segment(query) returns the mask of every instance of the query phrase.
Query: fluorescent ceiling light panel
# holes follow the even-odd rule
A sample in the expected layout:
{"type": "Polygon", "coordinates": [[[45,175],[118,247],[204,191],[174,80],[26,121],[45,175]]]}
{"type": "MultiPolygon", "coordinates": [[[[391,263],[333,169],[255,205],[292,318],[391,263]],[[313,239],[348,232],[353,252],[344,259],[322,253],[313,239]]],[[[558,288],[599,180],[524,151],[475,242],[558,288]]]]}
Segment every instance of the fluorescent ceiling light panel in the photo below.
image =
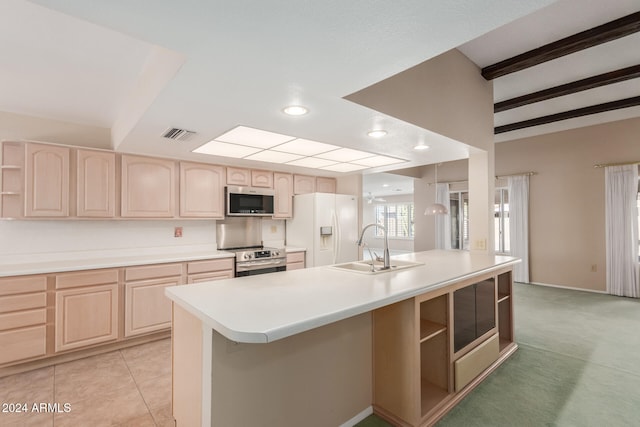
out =
{"type": "Polygon", "coordinates": [[[265,150],[255,154],[245,157],[248,160],[252,160],[268,162],[275,163],[286,163],[295,160],[299,159],[303,156],[296,155],[294,154],[278,152],[269,150],[265,150]]]}
{"type": "Polygon", "coordinates": [[[339,163],[334,165],[323,167],[320,169],[328,170],[336,172],[351,172],[364,169],[368,168],[365,166],[358,165],[351,163],[339,163]]]}
{"type": "Polygon", "coordinates": [[[401,163],[405,161],[403,160],[389,157],[385,156],[376,155],[376,156],[366,158],[352,161],[353,163],[369,167],[374,167],[394,164],[397,163],[401,163]]]}
{"type": "Polygon", "coordinates": [[[339,149],[342,147],[315,141],[299,138],[272,148],[273,150],[297,154],[307,156],[311,156],[330,151],[339,149]]]}
{"type": "Polygon", "coordinates": [[[194,153],[199,153],[227,157],[241,158],[261,151],[261,149],[257,148],[215,141],[211,141],[193,150],[194,153]]]}
{"type": "Polygon", "coordinates": [[[321,159],[313,157],[308,157],[292,161],[287,164],[291,165],[312,168],[320,168],[331,165],[336,164],[336,162],[332,160],[321,159]]]}
{"type": "Polygon", "coordinates": [[[243,126],[239,126],[215,138],[213,140],[266,149],[293,140],[295,137],[252,128],[243,126]]]}
{"type": "Polygon", "coordinates": [[[361,159],[374,156],[374,154],[352,149],[344,148],[340,148],[340,149],[320,154],[315,157],[342,162],[347,162],[361,159]]]}

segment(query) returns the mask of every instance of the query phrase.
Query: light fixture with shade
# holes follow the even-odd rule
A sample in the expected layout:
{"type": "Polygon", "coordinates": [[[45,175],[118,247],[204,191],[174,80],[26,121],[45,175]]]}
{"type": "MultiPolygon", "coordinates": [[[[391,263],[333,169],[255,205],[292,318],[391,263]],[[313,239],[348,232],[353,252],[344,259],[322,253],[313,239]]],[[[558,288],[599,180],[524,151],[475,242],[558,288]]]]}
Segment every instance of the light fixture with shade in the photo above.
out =
{"type": "Polygon", "coordinates": [[[437,169],[438,165],[435,163],[435,185],[436,189],[434,199],[435,197],[434,203],[428,206],[424,211],[424,215],[433,215],[448,214],[448,209],[442,204],[437,202],[437,169]]]}

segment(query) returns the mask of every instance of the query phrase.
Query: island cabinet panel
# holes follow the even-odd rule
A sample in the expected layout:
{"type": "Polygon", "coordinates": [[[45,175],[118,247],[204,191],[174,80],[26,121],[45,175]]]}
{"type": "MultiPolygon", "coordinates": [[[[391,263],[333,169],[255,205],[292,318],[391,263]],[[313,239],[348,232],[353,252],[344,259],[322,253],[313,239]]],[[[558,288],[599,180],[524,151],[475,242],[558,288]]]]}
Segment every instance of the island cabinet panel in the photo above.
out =
{"type": "Polygon", "coordinates": [[[46,328],[47,319],[46,276],[23,276],[0,279],[0,350],[0,365],[43,356],[46,354],[46,328]]]}
{"type": "Polygon", "coordinates": [[[185,162],[180,162],[180,216],[190,218],[201,218],[224,219],[224,191],[225,174],[224,167],[204,164],[185,162]]]}
{"type": "Polygon", "coordinates": [[[176,162],[169,160],[127,155],[122,155],[121,184],[121,216],[135,218],[170,218],[175,216],[176,172],[176,162]]]}
{"type": "Polygon", "coordinates": [[[108,269],[56,275],[55,321],[55,351],[60,352],[114,340],[118,339],[118,298],[119,292],[117,280],[118,274],[116,269],[108,269]]]}
{"type": "Polygon", "coordinates": [[[223,258],[221,259],[199,261],[194,261],[187,263],[187,284],[191,284],[203,282],[227,279],[234,277],[234,258],[223,258]]]}
{"type": "Polygon", "coordinates": [[[251,186],[251,170],[242,168],[226,167],[226,185],[251,186]]]}
{"type": "Polygon", "coordinates": [[[125,331],[125,337],[143,334],[170,328],[171,324],[171,302],[165,295],[164,291],[166,287],[182,284],[182,263],[173,263],[129,268],[125,269],[125,313],[124,317],[125,331]]]}
{"type": "Polygon", "coordinates": [[[29,217],[69,217],[69,180],[70,152],[69,148],[43,144],[25,143],[25,193],[26,199],[24,216],[29,217]]]}
{"type": "Polygon", "coordinates": [[[116,216],[116,162],[115,153],[90,150],[77,150],[76,170],[77,190],[77,217],[110,218],[116,216]]]}
{"type": "Polygon", "coordinates": [[[274,172],[270,171],[258,170],[251,170],[251,186],[256,187],[273,188],[274,172]]]}
{"type": "Polygon", "coordinates": [[[316,191],[324,193],[336,193],[336,179],[327,177],[316,177],[316,191]]]}
{"type": "Polygon", "coordinates": [[[446,413],[518,348],[513,339],[512,308],[512,280],[510,268],[492,273],[486,273],[416,297],[373,311],[374,412],[396,425],[411,426],[432,425],[446,413]]]}
{"type": "Polygon", "coordinates": [[[316,192],[316,177],[314,176],[298,175],[294,175],[294,195],[300,194],[304,194],[316,192]]]}
{"type": "Polygon", "coordinates": [[[274,187],[275,191],[274,204],[274,213],[273,218],[285,219],[293,217],[293,175],[285,173],[274,173],[274,187]]]}

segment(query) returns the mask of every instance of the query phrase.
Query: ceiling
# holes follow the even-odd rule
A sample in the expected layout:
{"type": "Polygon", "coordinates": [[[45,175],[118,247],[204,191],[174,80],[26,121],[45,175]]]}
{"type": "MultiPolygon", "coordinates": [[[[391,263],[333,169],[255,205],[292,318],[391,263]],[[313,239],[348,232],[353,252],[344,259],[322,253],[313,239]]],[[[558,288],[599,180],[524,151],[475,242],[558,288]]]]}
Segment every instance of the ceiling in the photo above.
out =
{"type": "MultiPolygon", "coordinates": [[[[521,1],[503,0],[462,0],[406,1],[401,8],[382,0],[362,2],[273,0],[260,2],[244,0],[230,2],[189,0],[177,2],[152,0],[95,2],[83,0],[2,0],[0,10],[0,111],[29,115],[110,129],[115,150],[216,163],[276,168],[270,163],[192,153],[192,150],[240,125],[407,160],[399,166],[404,168],[468,157],[466,145],[343,99],[351,94],[451,49],[457,47],[481,68],[535,47],[639,10],[638,1],[542,0],[521,1]],[[183,141],[171,141],[160,136],[172,126],[197,132],[183,141]],[[308,115],[288,117],[281,110],[292,103],[309,107],[308,115]],[[389,133],[382,139],[368,138],[367,131],[382,127],[389,133]],[[421,153],[412,149],[420,141],[431,147],[421,153]]],[[[493,80],[497,101],[614,67],[639,63],[636,35],[598,47],[493,80]],[[611,50],[597,52],[608,44],[611,50]]],[[[601,88],[561,99],[550,100],[496,114],[496,126],[572,107],[581,103],[594,103],[639,90],[633,79],[605,94],[601,88]]],[[[640,115],[637,107],[498,135],[496,141],[516,138],[528,132],[548,133],[558,126],[583,126],[586,120],[611,120],[640,115]]],[[[278,164],[278,170],[332,176],[342,173],[278,164]]],[[[398,164],[368,169],[367,173],[398,169],[398,164]]]]}

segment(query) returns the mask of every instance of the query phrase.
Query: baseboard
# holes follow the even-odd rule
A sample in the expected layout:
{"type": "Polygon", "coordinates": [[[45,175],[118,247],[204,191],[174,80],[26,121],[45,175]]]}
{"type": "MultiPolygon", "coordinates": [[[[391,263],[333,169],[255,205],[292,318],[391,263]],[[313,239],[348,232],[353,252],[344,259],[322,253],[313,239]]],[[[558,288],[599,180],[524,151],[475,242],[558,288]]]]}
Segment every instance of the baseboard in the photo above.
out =
{"type": "Polygon", "coordinates": [[[549,287],[563,289],[571,290],[588,292],[608,295],[607,291],[603,291],[581,288],[571,287],[559,285],[542,283],[538,282],[531,282],[527,283],[521,282],[517,282],[527,285],[527,284],[531,285],[535,285],[549,287]]]}
{"type": "Polygon", "coordinates": [[[344,423],[339,426],[341,427],[351,427],[355,425],[363,420],[373,413],[373,409],[371,405],[369,407],[362,411],[352,418],[344,423]]]}

